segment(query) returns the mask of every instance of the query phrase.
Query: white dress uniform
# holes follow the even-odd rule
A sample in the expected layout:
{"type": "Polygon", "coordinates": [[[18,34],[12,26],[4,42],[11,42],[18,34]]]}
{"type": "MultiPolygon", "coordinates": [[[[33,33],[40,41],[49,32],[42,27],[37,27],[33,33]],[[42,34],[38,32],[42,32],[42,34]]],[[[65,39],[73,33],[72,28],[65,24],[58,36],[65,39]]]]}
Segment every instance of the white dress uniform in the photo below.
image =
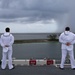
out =
{"type": "Polygon", "coordinates": [[[64,68],[64,65],[67,53],[68,52],[70,57],[71,67],[71,68],[75,68],[74,53],[73,52],[73,45],[75,42],[75,34],[69,31],[66,31],[62,33],[59,37],[59,42],[62,43],[61,50],[62,48],[62,57],[61,61],[60,68],[64,68]],[[67,46],[66,44],[68,42],[72,45],[67,46]]]}
{"type": "Polygon", "coordinates": [[[11,34],[7,32],[5,32],[5,33],[1,35],[1,45],[3,48],[2,57],[2,61],[1,68],[4,69],[6,68],[6,59],[8,55],[8,65],[9,69],[12,69],[13,68],[12,61],[12,45],[14,42],[14,36],[11,34]],[[8,45],[10,47],[5,47],[5,45],[8,45]]]}

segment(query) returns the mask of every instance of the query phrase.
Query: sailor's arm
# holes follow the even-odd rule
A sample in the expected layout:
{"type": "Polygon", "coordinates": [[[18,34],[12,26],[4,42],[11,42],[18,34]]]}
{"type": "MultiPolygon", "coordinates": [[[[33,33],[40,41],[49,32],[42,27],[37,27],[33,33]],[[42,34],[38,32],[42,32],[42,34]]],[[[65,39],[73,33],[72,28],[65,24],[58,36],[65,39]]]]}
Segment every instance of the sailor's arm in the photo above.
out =
{"type": "Polygon", "coordinates": [[[9,46],[12,46],[14,42],[14,36],[12,34],[10,37],[10,41],[9,46]]]}
{"type": "Polygon", "coordinates": [[[64,44],[68,43],[64,40],[63,41],[62,36],[63,36],[62,33],[59,37],[59,42],[63,44],[64,44]]]}
{"type": "Polygon", "coordinates": [[[71,44],[75,44],[75,34],[72,36],[74,36],[73,41],[72,39],[71,44]]]}
{"type": "Polygon", "coordinates": [[[2,47],[5,47],[5,44],[3,42],[3,38],[2,40],[3,36],[2,34],[1,36],[0,43],[2,47]]]}

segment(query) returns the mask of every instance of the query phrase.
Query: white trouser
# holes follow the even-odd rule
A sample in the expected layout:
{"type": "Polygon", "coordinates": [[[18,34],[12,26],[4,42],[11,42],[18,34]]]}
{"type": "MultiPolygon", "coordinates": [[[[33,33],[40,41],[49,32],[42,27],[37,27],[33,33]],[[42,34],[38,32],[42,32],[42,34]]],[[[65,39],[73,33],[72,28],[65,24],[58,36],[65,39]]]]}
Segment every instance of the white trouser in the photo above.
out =
{"type": "Polygon", "coordinates": [[[69,53],[71,65],[71,68],[75,68],[75,66],[74,55],[73,50],[69,51],[65,49],[62,49],[62,55],[60,67],[63,68],[64,68],[64,65],[67,53],[69,53]]]}
{"type": "Polygon", "coordinates": [[[6,68],[6,59],[8,55],[8,65],[9,69],[12,69],[13,68],[12,61],[12,50],[8,50],[7,52],[3,52],[2,57],[2,61],[1,68],[4,69],[6,68]]]}

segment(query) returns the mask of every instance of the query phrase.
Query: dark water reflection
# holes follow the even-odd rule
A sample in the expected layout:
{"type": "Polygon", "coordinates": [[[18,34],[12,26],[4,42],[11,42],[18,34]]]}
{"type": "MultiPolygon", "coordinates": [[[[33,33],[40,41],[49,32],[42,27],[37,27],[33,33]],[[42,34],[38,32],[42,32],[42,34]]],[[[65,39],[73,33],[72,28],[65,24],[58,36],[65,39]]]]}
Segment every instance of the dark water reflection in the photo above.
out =
{"type": "MultiPolygon", "coordinates": [[[[58,59],[62,58],[61,57],[60,43],[58,42],[48,42],[46,43],[30,43],[18,44],[14,44],[13,47],[13,57],[15,57],[17,59],[25,59],[34,58],[38,59],[43,58],[58,59]]],[[[2,52],[1,54],[2,50],[0,46],[0,60],[1,58],[2,52]]]]}

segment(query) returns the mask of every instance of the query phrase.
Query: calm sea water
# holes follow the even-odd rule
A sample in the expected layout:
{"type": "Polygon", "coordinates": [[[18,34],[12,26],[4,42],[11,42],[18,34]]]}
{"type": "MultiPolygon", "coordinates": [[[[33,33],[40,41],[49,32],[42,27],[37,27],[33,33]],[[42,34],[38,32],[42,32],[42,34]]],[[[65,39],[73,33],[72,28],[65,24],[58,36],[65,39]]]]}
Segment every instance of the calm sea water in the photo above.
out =
{"type": "Polygon", "coordinates": [[[16,33],[18,34],[13,34],[15,38],[15,40],[18,39],[16,40],[26,39],[24,40],[29,39],[47,39],[49,37],[47,36],[51,34],[49,33],[16,33]]]}
{"type": "MultiPolygon", "coordinates": [[[[30,43],[18,44],[14,44],[13,47],[13,57],[17,59],[24,59],[37,58],[35,59],[45,58],[58,59],[60,59],[61,55],[59,54],[61,53],[60,48],[60,44],[57,42],[48,42],[46,43],[30,43]]],[[[0,59],[1,57],[2,53],[1,55],[2,50],[0,46],[0,59]]]]}
{"type": "MultiPolygon", "coordinates": [[[[13,47],[13,58],[20,59],[27,59],[34,58],[38,59],[45,58],[56,59],[60,59],[61,57],[61,52],[60,43],[58,42],[49,42],[43,43],[45,42],[41,43],[28,43],[18,44],[14,44],[13,47]]],[[[36,35],[36,36],[34,35],[34,36],[33,36],[28,34],[26,35],[20,34],[22,35],[17,34],[17,36],[15,33],[15,38],[18,39],[25,39],[26,37],[26,40],[28,36],[28,39],[32,39],[30,38],[34,39],[32,38],[35,36],[35,37],[36,39],[38,36],[39,40],[41,38],[47,38],[47,34],[45,35],[38,35],[40,34],[36,35]]],[[[0,46],[0,60],[2,56],[2,49],[0,46]]],[[[73,49],[75,50],[75,48],[73,49]]],[[[75,51],[74,52],[75,55],[75,51]]]]}
{"type": "Polygon", "coordinates": [[[57,39],[60,33],[16,33],[14,34],[13,34],[15,38],[15,40],[19,40],[23,39],[27,40],[25,39],[48,39],[48,36],[51,35],[56,34],[57,35],[57,39]]]}
{"type": "MultiPolygon", "coordinates": [[[[56,59],[60,59],[61,57],[60,43],[58,42],[49,42],[45,43],[30,43],[18,44],[14,44],[13,47],[13,58],[20,59],[27,59],[34,58],[38,59],[45,58],[56,59]]],[[[2,56],[2,49],[0,46],[0,60],[2,56]]],[[[75,50],[75,48],[73,49],[75,50]]],[[[75,51],[74,52],[75,55],[75,51]]]]}

